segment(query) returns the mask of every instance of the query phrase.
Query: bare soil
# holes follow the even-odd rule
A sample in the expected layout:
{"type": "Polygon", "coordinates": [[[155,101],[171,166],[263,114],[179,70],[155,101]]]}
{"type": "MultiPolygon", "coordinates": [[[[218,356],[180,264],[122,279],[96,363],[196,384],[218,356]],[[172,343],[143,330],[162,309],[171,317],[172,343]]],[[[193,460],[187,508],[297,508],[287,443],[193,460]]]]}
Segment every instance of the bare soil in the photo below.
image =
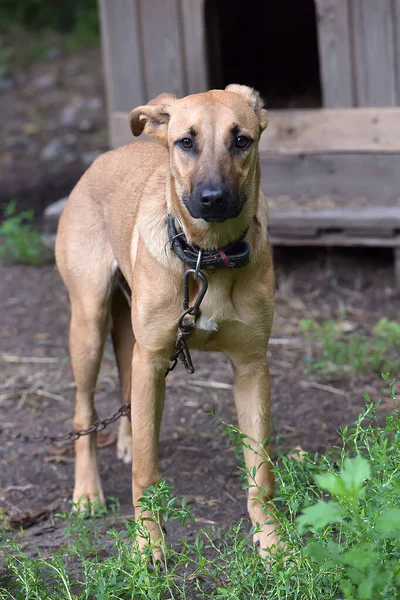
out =
{"type": "MultiPolygon", "coordinates": [[[[57,510],[69,510],[73,481],[73,449],[71,444],[59,448],[43,444],[25,444],[12,438],[15,433],[60,433],[71,429],[74,401],[74,387],[68,356],[67,336],[69,313],[67,294],[54,265],[41,268],[0,267],[0,358],[1,366],[0,399],[1,408],[0,437],[2,446],[0,480],[0,503],[7,515],[25,527],[19,538],[27,552],[34,554],[36,547],[49,554],[63,542],[63,521],[53,516],[57,510]],[[45,511],[41,518],[34,512],[45,511]]],[[[275,260],[277,276],[276,315],[268,357],[272,378],[272,416],[276,449],[290,450],[298,446],[307,451],[321,451],[338,442],[338,427],[352,422],[364,405],[363,392],[379,398],[382,382],[376,373],[363,376],[350,372],[323,381],[305,374],[305,360],[310,350],[300,335],[298,322],[300,318],[324,319],[337,317],[343,309],[357,330],[368,331],[381,316],[398,318],[398,303],[393,291],[393,274],[390,253],[375,251],[356,251],[328,252],[303,249],[294,251],[275,250],[275,260]]],[[[224,526],[246,515],[246,502],[236,463],[225,439],[204,409],[214,405],[218,416],[230,422],[235,422],[230,365],[222,355],[194,353],[195,374],[189,377],[180,366],[168,377],[166,402],[160,445],[161,472],[174,485],[179,496],[188,495],[197,523],[184,529],[175,525],[169,533],[172,540],[182,535],[193,536],[198,527],[209,525],[224,526]]],[[[105,495],[118,497],[124,515],[131,516],[130,466],[116,460],[115,427],[101,438],[105,447],[98,451],[105,495]]],[[[101,418],[114,413],[120,403],[115,362],[108,344],[97,388],[97,407],[101,418]]],[[[380,410],[391,409],[384,402],[380,410]]]]}
{"type": "Polygon", "coordinates": [[[108,148],[107,130],[101,55],[99,48],[85,50],[77,54],[60,54],[56,46],[54,58],[50,50],[48,59],[35,62],[28,67],[14,72],[9,81],[9,89],[0,90],[0,110],[2,117],[0,125],[0,206],[15,199],[19,210],[33,208],[38,218],[47,205],[69,194],[73,186],[96,156],[108,148]]]}

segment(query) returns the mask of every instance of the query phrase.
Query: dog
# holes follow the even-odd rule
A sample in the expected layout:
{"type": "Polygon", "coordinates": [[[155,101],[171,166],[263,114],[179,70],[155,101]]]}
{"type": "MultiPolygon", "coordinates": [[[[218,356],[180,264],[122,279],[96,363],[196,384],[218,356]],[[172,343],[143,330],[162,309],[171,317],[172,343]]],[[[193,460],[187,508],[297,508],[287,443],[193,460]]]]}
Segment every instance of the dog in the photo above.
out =
{"type": "MultiPolygon", "coordinates": [[[[187,252],[197,256],[197,270],[190,282],[190,302],[199,294],[198,271],[204,269],[202,258],[207,255],[208,289],[202,301],[200,313],[192,317],[192,331],[187,343],[189,348],[224,352],[232,363],[234,376],[234,395],[240,429],[248,436],[251,449],[244,448],[245,462],[251,473],[256,472],[248,492],[248,511],[252,524],[257,528],[253,538],[262,555],[279,540],[269,501],[273,497],[274,481],[271,462],[261,454],[259,444],[269,453],[270,421],[270,380],[266,357],[273,316],[274,273],[267,231],[267,205],[260,189],[259,138],[269,122],[259,93],[247,86],[232,84],[224,90],[212,90],[179,99],[173,94],[162,94],[147,104],[131,110],[130,123],[134,137],[144,133],[156,141],[139,141],[108,152],[97,158],[73,189],[60,220],[56,244],[56,263],[69,293],[71,308],[70,335],[70,357],[77,389],[74,429],[88,428],[97,418],[94,402],[94,393],[105,340],[110,328],[118,367],[123,401],[131,404],[131,422],[123,416],[118,433],[117,452],[119,458],[132,463],[132,492],[135,517],[139,518],[141,509],[139,501],[144,489],[160,480],[158,464],[158,443],[165,393],[165,373],[176,342],[178,320],[181,315],[187,252]],[[130,288],[131,307],[117,282],[120,273],[130,288]]],[[[97,462],[95,433],[75,441],[75,473],[74,502],[104,501],[97,462]]],[[[150,519],[146,521],[150,539],[156,546],[162,535],[158,525],[150,519]]]]}

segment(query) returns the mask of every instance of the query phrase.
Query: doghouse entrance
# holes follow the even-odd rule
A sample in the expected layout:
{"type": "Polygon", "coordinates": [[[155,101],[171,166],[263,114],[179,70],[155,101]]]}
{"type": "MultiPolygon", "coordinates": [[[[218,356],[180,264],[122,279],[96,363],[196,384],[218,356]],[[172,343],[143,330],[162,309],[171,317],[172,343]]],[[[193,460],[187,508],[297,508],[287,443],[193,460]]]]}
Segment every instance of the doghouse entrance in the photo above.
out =
{"type": "Polygon", "coordinates": [[[210,88],[222,88],[231,83],[239,83],[249,85],[259,90],[270,108],[320,107],[322,103],[319,64],[316,19],[314,0],[208,0],[205,5],[205,15],[207,27],[208,71],[210,88]]]}

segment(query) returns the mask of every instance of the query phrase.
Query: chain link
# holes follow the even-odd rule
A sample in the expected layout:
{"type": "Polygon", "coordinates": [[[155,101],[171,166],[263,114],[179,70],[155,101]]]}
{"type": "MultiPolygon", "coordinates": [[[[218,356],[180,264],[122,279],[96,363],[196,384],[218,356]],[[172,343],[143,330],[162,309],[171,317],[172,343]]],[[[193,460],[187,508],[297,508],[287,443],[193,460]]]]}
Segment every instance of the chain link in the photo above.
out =
{"type": "MultiPolygon", "coordinates": [[[[189,349],[187,344],[187,340],[193,332],[194,325],[194,321],[186,319],[187,315],[197,317],[200,311],[200,306],[208,288],[208,281],[203,271],[200,270],[202,253],[199,253],[196,269],[189,269],[185,271],[184,280],[184,296],[183,303],[184,311],[181,315],[178,321],[178,330],[173,353],[170,359],[172,364],[166,369],[165,378],[177,365],[179,359],[189,374],[194,374],[194,368],[189,349]],[[200,281],[200,291],[193,305],[189,307],[189,281],[191,276],[200,281]]],[[[114,422],[125,416],[130,417],[131,409],[131,404],[124,404],[110,417],[102,420],[98,420],[89,427],[85,429],[77,430],[73,430],[67,433],[57,435],[29,436],[22,434],[11,434],[11,438],[27,443],[57,443],[65,441],[75,441],[81,437],[101,431],[114,422]]]]}
{"type": "Polygon", "coordinates": [[[89,435],[89,434],[101,431],[109,425],[124,416],[130,416],[131,407],[130,404],[123,404],[116,413],[110,417],[102,420],[99,420],[92,424],[89,428],[78,430],[73,430],[67,433],[53,436],[49,435],[37,436],[29,436],[22,434],[12,434],[11,438],[27,443],[49,443],[51,444],[66,441],[74,441],[83,436],[89,435]]]}

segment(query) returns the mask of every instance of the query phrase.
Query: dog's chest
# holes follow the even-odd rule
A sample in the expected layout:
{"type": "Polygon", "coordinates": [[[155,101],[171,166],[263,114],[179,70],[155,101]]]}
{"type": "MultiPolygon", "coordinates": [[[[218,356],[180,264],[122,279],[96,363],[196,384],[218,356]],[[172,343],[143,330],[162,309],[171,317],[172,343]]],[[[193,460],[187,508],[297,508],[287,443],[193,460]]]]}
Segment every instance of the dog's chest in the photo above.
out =
{"type": "Polygon", "coordinates": [[[200,308],[200,314],[195,323],[195,327],[193,334],[196,341],[196,346],[211,340],[218,339],[218,334],[222,327],[228,327],[229,323],[237,320],[237,317],[232,300],[232,283],[223,279],[219,280],[210,278],[208,290],[204,298],[200,308]]]}

